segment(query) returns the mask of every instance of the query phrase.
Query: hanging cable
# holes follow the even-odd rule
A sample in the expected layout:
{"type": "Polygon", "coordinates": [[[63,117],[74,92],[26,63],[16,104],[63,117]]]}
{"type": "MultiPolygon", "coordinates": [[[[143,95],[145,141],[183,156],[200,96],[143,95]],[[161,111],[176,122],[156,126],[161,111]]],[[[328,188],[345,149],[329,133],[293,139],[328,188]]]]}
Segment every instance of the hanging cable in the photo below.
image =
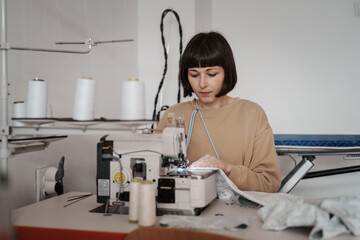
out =
{"type": "MultiPolygon", "coordinates": [[[[167,106],[163,106],[159,112],[157,114],[157,109],[156,111],[158,100],[159,94],[163,85],[167,71],[167,67],[168,55],[167,50],[165,45],[164,30],[163,21],[166,15],[170,12],[174,14],[177,20],[179,26],[180,44],[179,51],[180,49],[180,57],[182,53],[182,28],[179,16],[177,12],[171,9],[167,9],[162,13],[161,20],[160,28],[161,32],[161,37],[164,53],[165,62],[164,69],[161,81],[160,81],[157,93],[155,99],[154,103],[153,120],[158,121],[160,120],[160,112],[167,109],[169,107],[167,106]]],[[[179,104],[180,100],[180,79],[178,79],[178,92],[177,101],[179,104]]]]}

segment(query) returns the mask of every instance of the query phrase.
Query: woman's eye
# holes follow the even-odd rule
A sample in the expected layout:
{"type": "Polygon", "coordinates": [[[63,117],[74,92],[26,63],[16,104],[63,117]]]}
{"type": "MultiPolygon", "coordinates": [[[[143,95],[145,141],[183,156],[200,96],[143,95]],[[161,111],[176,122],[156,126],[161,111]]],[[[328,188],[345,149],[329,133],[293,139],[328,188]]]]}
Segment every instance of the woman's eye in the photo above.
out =
{"type": "Polygon", "coordinates": [[[208,76],[213,77],[214,77],[218,74],[214,73],[210,74],[209,72],[208,76]]]}
{"type": "Polygon", "coordinates": [[[195,78],[199,75],[197,74],[191,74],[189,75],[193,78],[195,78]]]}

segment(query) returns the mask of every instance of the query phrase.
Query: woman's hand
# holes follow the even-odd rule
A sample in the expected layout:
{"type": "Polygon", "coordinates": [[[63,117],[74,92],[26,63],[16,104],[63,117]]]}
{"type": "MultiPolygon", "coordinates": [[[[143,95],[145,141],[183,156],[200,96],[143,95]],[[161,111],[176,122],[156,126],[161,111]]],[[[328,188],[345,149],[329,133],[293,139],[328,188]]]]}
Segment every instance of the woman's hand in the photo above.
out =
{"type": "Polygon", "coordinates": [[[232,169],[232,166],[224,161],[216,157],[209,154],[207,154],[205,155],[190,165],[190,168],[195,167],[213,167],[222,169],[226,175],[229,175],[232,169]]]}

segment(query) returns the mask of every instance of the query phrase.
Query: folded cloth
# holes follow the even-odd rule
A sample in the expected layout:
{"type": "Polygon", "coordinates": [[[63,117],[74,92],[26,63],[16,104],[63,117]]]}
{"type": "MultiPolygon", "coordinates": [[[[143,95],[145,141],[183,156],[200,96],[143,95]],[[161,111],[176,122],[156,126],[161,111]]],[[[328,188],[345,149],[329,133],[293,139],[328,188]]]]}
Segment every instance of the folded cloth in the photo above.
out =
{"type": "Polygon", "coordinates": [[[226,175],[221,169],[212,168],[218,170],[217,181],[217,190],[219,199],[231,199],[236,203],[242,206],[251,207],[261,207],[258,212],[263,221],[263,228],[269,230],[276,230],[280,231],[289,227],[313,227],[311,232],[309,238],[313,240],[318,239],[327,239],[341,234],[350,232],[356,235],[360,235],[360,199],[357,197],[345,197],[322,200],[306,199],[302,197],[290,194],[282,193],[271,193],[247,191],[240,190],[226,175]]]}
{"type": "Polygon", "coordinates": [[[349,231],[347,228],[341,221],[338,217],[334,216],[326,220],[327,221],[320,222],[316,225],[315,225],[310,234],[309,239],[311,240],[326,239],[334,237],[339,235],[343,233],[349,233],[349,231]]]}
{"type": "Polygon", "coordinates": [[[237,230],[246,229],[248,225],[247,219],[243,217],[229,218],[218,217],[212,218],[193,216],[169,215],[163,215],[159,222],[159,226],[170,227],[187,229],[202,230],[233,230],[233,231],[237,230]]]}
{"type": "Polygon", "coordinates": [[[263,228],[267,230],[283,230],[289,227],[310,226],[314,226],[319,222],[323,222],[329,220],[329,213],[326,212],[320,209],[318,206],[306,203],[303,199],[293,200],[287,200],[278,201],[261,208],[258,212],[260,216],[263,221],[263,228]]]}
{"type": "Polygon", "coordinates": [[[324,200],[321,204],[321,208],[338,217],[349,229],[354,235],[360,235],[360,198],[356,196],[344,196],[338,198],[328,199],[324,200]]]}
{"type": "Polygon", "coordinates": [[[263,222],[263,228],[267,230],[283,230],[289,227],[313,227],[309,237],[310,240],[325,239],[337,236],[344,233],[349,233],[348,224],[340,219],[340,215],[345,218],[350,220],[351,224],[356,228],[360,222],[360,218],[350,214],[350,207],[355,207],[351,204],[356,204],[355,201],[348,202],[344,199],[340,200],[328,199],[324,200],[320,205],[304,199],[284,199],[274,202],[261,208],[258,212],[263,222]],[[337,211],[339,215],[333,215],[337,211]]]}

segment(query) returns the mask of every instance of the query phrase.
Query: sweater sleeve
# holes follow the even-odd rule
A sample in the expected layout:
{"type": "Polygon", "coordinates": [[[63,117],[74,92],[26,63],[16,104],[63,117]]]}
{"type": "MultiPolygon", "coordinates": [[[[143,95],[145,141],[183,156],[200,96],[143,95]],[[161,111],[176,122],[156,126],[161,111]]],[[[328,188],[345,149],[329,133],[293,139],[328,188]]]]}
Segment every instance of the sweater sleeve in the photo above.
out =
{"type": "Polygon", "coordinates": [[[163,128],[170,127],[174,127],[175,125],[176,124],[171,124],[176,122],[174,118],[171,123],[169,122],[168,119],[168,113],[173,111],[175,109],[171,108],[170,108],[166,110],[158,123],[157,127],[156,128],[156,129],[161,131],[165,129],[163,128]]]}
{"type": "Polygon", "coordinates": [[[257,121],[256,130],[252,144],[252,152],[250,160],[244,160],[244,165],[232,165],[232,170],[228,177],[242,190],[249,191],[274,192],[277,192],[281,183],[281,176],[278,164],[278,161],[274,143],[273,133],[266,116],[261,108],[257,121]]]}
{"type": "Polygon", "coordinates": [[[165,116],[167,115],[164,114],[160,120],[158,124],[156,129],[159,130],[163,130],[165,127],[166,123],[165,116]]]}

